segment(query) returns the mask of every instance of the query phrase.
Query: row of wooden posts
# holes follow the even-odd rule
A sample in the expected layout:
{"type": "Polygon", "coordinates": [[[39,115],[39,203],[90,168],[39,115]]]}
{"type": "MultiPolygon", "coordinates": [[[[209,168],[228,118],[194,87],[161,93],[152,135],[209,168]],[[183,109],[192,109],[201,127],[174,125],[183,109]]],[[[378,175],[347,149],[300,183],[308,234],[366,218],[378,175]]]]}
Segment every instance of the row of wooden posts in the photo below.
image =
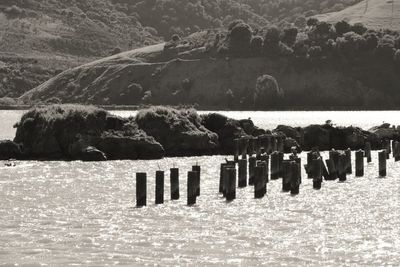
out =
{"type": "MultiPolygon", "coordinates": [[[[234,160],[224,162],[220,166],[219,193],[223,195],[227,201],[233,201],[236,197],[236,189],[246,187],[249,185],[254,186],[254,198],[263,198],[267,192],[267,185],[270,180],[275,180],[282,179],[282,192],[289,192],[293,195],[299,194],[302,182],[301,167],[301,160],[294,148],[288,159],[284,159],[284,155],[283,151],[274,151],[270,154],[266,153],[265,148],[261,147],[259,153],[253,154],[251,150],[243,150],[241,157],[234,155],[234,160]]],[[[313,180],[313,188],[317,190],[321,189],[323,180],[338,180],[341,182],[347,181],[347,174],[352,174],[352,159],[351,150],[339,151],[332,149],[329,153],[329,158],[324,161],[322,156],[317,150],[307,153],[307,164],[304,165],[308,178],[313,180]]],[[[192,166],[192,170],[187,173],[187,205],[194,205],[198,196],[200,196],[201,166],[192,166]]],[[[386,177],[387,160],[392,152],[395,161],[400,161],[400,144],[396,140],[391,146],[389,141],[383,150],[378,152],[379,166],[379,176],[386,177]]],[[[147,173],[136,173],[136,198],[138,207],[147,206],[147,173]]],[[[355,176],[360,177],[364,176],[364,158],[366,158],[368,163],[372,161],[371,154],[371,144],[367,142],[364,150],[359,150],[355,152],[355,176]]],[[[165,175],[164,171],[156,171],[155,204],[164,204],[164,191],[165,175]]],[[[177,200],[180,198],[179,187],[179,168],[170,168],[171,200],[177,200]]]]}

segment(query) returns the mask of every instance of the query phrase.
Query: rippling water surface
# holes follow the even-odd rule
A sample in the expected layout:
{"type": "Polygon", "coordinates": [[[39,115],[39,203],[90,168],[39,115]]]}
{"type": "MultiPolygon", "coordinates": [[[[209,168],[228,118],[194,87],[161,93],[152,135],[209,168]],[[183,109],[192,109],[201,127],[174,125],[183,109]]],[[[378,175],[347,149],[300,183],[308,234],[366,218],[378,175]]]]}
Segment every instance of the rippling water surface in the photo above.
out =
{"type": "MultiPolygon", "coordinates": [[[[94,163],[72,162],[16,162],[16,167],[7,167],[0,161],[0,265],[58,266],[147,265],[205,265],[209,266],[232,265],[253,266],[257,265],[278,266],[339,266],[398,266],[400,259],[400,163],[388,162],[388,178],[378,178],[377,156],[374,152],[372,163],[366,165],[366,176],[360,179],[350,175],[346,183],[325,182],[321,191],[312,190],[312,182],[306,179],[304,171],[300,195],[293,197],[281,191],[281,181],[269,182],[267,196],[260,200],[253,199],[253,187],[238,190],[236,200],[228,204],[218,195],[219,163],[225,159],[219,156],[159,160],[155,161],[121,161],[94,163]],[[202,166],[201,194],[195,207],[186,207],[186,173],[196,162],[202,166]],[[139,171],[148,171],[148,207],[135,209],[135,173],[139,171]],[[154,206],[154,172],[158,169],[166,170],[165,205],[154,206]],[[169,169],[172,165],[181,169],[181,200],[169,201],[169,169]]],[[[276,122],[303,125],[325,118],[326,113],[321,112],[305,118],[296,113],[282,113],[292,114],[293,118],[274,113],[275,122],[265,121],[263,125],[271,125],[276,122]]],[[[257,122],[269,117],[270,113],[243,113],[244,117],[251,117],[257,122]]],[[[373,120],[366,115],[357,114],[353,124],[363,123],[360,117],[364,117],[365,125],[370,125],[373,120]]],[[[5,130],[2,123],[1,137],[10,138],[10,130],[5,130]]],[[[350,115],[342,120],[350,121],[350,115]]],[[[230,113],[237,117],[241,113],[230,113]]]]}

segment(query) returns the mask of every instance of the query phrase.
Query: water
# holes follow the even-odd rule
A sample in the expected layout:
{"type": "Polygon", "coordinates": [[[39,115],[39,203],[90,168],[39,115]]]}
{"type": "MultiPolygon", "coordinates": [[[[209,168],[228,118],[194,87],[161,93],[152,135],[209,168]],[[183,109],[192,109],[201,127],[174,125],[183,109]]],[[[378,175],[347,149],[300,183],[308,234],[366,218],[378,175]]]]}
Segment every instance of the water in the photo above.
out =
{"type": "MultiPolygon", "coordinates": [[[[254,266],[258,265],[279,266],[398,266],[400,259],[400,178],[400,163],[388,162],[388,178],[378,178],[377,154],[373,153],[373,163],[366,165],[365,177],[359,179],[350,174],[346,183],[324,182],[321,192],[313,190],[311,181],[307,180],[303,169],[303,183],[298,196],[293,197],[280,191],[280,181],[273,181],[268,184],[268,195],[259,201],[253,198],[253,188],[249,187],[237,191],[237,200],[228,204],[218,195],[219,163],[225,159],[221,156],[172,159],[152,161],[122,161],[93,163],[73,162],[16,162],[16,167],[6,167],[0,162],[0,265],[11,266],[100,266],[109,265],[126,266],[161,265],[254,266]],[[173,202],[167,200],[165,205],[154,206],[154,172],[159,168],[166,170],[173,166],[179,167],[181,171],[181,200],[173,202]],[[196,161],[202,165],[201,197],[195,207],[186,207],[186,173],[196,161]],[[148,207],[135,209],[135,173],[139,171],[148,171],[148,207]]],[[[331,112],[295,113],[268,113],[228,113],[234,116],[252,117],[256,122],[264,120],[262,125],[288,124],[305,125],[320,119],[371,125],[376,118],[369,113],[350,116],[345,113],[341,120],[331,112]]],[[[165,200],[169,199],[169,174],[167,170],[165,200]]],[[[1,136],[8,137],[13,131],[2,127],[1,136]]],[[[12,118],[15,111],[5,115],[0,112],[0,117],[12,118]]]]}

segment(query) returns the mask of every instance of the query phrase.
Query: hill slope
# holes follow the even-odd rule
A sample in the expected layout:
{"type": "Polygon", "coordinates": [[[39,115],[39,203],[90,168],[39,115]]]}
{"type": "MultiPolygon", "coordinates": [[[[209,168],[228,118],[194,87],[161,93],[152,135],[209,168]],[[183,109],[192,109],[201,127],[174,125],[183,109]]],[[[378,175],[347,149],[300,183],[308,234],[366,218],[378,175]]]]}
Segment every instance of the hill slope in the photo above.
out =
{"type": "Polygon", "coordinates": [[[382,29],[384,28],[396,30],[400,30],[400,1],[392,0],[364,0],[364,1],[340,11],[316,16],[320,20],[326,21],[332,23],[339,21],[344,20],[352,24],[357,23],[362,23],[368,27],[375,29],[382,29]]]}
{"type": "Polygon", "coordinates": [[[301,0],[148,0],[28,0],[1,0],[0,5],[0,98],[5,96],[16,97],[36,86],[62,71],[120,51],[124,51],[170,39],[173,34],[184,36],[203,29],[226,27],[233,19],[241,19],[248,23],[262,27],[270,23],[279,24],[296,23],[304,26],[306,16],[323,12],[338,11],[361,0],[332,0],[328,1],[312,0],[305,2],[301,0]]]}

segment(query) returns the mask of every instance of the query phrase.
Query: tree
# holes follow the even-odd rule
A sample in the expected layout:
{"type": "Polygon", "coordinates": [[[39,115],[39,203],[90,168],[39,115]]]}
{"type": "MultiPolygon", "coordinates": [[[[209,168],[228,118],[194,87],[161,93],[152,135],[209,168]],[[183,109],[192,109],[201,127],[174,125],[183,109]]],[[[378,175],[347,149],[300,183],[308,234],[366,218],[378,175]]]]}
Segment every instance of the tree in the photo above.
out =
{"type": "Polygon", "coordinates": [[[319,21],[318,19],[314,18],[313,19],[312,17],[308,19],[307,22],[307,26],[312,27],[318,25],[319,21]]]}
{"type": "Polygon", "coordinates": [[[305,28],[307,25],[307,20],[305,16],[304,15],[300,15],[302,16],[299,16],[295,19],[294,24],[297,27],[301,29],[305,28]]]}
{"type": "Polygon", "coordinates": [[[361,23],[354,23],[356,24],[352,25],[350,30],[360,35],[363,35],[368,29],[361,23]]]}
{"type": "Polygon", "coordinates": [[[360,54],[360,53],[364,48],[366,43],[364,38],[360,35],[354,32],[348,32],[343,35],[343,37],[338,37],[336,41],[338,49],[342,54],[349,58],[351,58],[360,54]]]}
{"type": "Polygon", "coordinates": [[[311,56],[309,57],[315,59],[323,57],[322,56],[322,48],[319,46],[311,46],[308,51],[308,55],[311,56]]]}
{"type": "Polygon", "coordinates": [[[263,39],[261,36],[254,36],[251,41],[250,45],[250,49],[253,55],[260,55],[262,52],[264,40],[263,39]]]}
{"type": "Polygon", "coordinates": [[[267,55],[274,55],[279,52],[280,34],[280,32],[278,28],[274,26],[267,28],[266,33],[264,39],[264,53],[267,55]]]}
{"type": "Polygon", "coordinates": [[[273,77],[269,75],[263,75],[258,78],[256,82],[256,86],[254,96],[254,107],[259,110],[268,109],[278,108],[280,106],[282,98],[283,98],[284,94],[283,90],[279,86],[277,80],[273,77]]]}
{"type": "Polygon", "coordinates": [[[229,33],[228,36],[229,44],[229,48],[230,52],[235,53],[240,53],[238,54],[247,53],[250,49],[250,42],[252,38],[252,31],[251,27],[247,24],[243,23],[240,23],[235,25],[229,33]]]}
{"type": "Polygon", "coordinates": [[[380,40],[379,38],[378,44],[376,50],[376,55],[382,58],[383,59],[393,59],[395,51],[394,45],[395,47],[395,41],[393,37],[389,35],[385,34],[380,40]]]}
{"type": "Polygon", "coordinates": [[[295,43],[298,32],[298,29],[295,27],[292,27],[284,29],[282,34],[281,41],[287,45],[291,47],[295,43]]]}
{"type": "Polygon", "coordinates": [[[335,29],[338,36],[341,36],[346,33],[351,31],[350,29],[351,27],[349,23],[343,20],[342,21],[336,22],[335,25],[335,29]]]}

